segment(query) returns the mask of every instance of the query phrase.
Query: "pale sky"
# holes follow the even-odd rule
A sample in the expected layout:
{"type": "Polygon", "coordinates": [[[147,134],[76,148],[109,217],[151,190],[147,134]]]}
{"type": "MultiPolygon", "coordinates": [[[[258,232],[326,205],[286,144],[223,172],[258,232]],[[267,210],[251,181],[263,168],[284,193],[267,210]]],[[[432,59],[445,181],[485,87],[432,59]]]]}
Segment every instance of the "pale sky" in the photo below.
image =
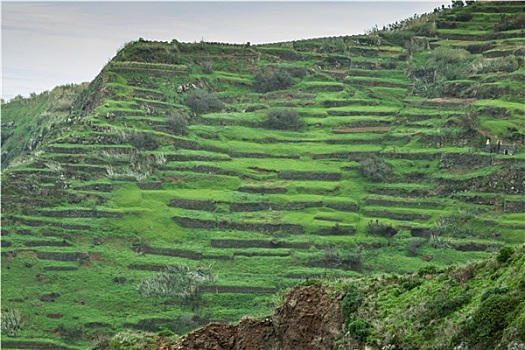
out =
{"type": "Polygon", "coordinates": [[[139,39],[189,42],[210,41],[217,42],[258,44],[321,37],[360,34],[376,25],[381,26],[421,13],[430,12],[443,4],[448,5],[451,1],[347,1],[327,2],[299,1],[285,2],[279,1],[263,2],[251,0],[242,2],[202,1],[185,2],[177,1],[103,2],[99,1],[85,2],[76,1],[42,2],[1,1],[2,35],[2,98],[9,99],[19,94],[27,96],[32,92],[39,93],[59,85],[91,81],[125,43],[139,39]]]}

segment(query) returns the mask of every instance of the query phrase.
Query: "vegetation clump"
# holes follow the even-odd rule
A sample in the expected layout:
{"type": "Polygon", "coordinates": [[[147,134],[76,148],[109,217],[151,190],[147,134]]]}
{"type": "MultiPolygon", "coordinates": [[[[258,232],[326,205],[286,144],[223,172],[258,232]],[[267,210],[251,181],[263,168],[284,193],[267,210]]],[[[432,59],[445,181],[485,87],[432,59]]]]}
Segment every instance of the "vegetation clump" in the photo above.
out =
{"type": "Polygon", "coordinates": [[[156,136],[149,133],[141,132],[131,132],[127,138],[129,143],[135,147],[139,149],[148,150],[154,150],[159,146],[160,142],[156,136]]]}
{"type": "Polygon", "coordinates": [[[176,113],[170,113],[167,117],[167,127],[171,133],[178,135],[183,135],[187,134],[187,130],[189,123],[188,117],[182,113],[178,113],[174,112],[176,113]]]}
{"type": "Polygon", "coordinates": [[[379,236],[383,237],[390,238],[397,234],[397,229],[396,229],[390,225],[380,223],[376,220],[375,222],[371,220],[368,225],[367,229],[367,233],[371,235],[379,236]]]}
{"type": "Polygon", "coordinates": [[[285,89],[289,87],[293,84],[292,76],[285,71],[280,69],[274,69],[272,70],[260,70],[255,74],[254,79],[252,86],[256,92],[264,93],[272,91],[281,90],[285,89]]]}
{"type": "Polygon", "coordinates": [[[305,126],[297,111],[293,109],[273,109],[268,111],[264,126],[269,129],[285,130],[290,131],[299,131],[305,126]]]}
{"type": "Polygon", "coordinates": [[[393,169],[391,165],[385,162],[383,159],[376,156],[373,156],[366,159],[361,162],[359,168],[367,179],[374,182],[387,182],[391,177],[393,173],[393,169]]]}
{"type": "Polygon", "coordinates": [[[185,100],[186,106],[190,107],[191,111],[198,115],[201,114],[219,112],[224,108],[223,102],[214,94],[202,89],[197,89],[188,94],[185,100]]]}
{"type": "Polygon", "coordinates": [[[1,317],[1,328],[2,334],[6,334],[11,337],[15,337],[17,333],[22,329],[22,316],[20,312],[16,309],[11,308],[2,312],[1,317]]]}
{"type": "Polygon", "coordinates": [[[202,268],[194,269],[184,266],[178,267],[169,267],[164,271],[152,277],[142,281],[138,288],[139,294],[145,298],[158,297],[164,296],[167,297],[175,297],[190,298],[197,295],[199,286],[211,282],[215,281],[216,277],[210,268],[202,268]]]}

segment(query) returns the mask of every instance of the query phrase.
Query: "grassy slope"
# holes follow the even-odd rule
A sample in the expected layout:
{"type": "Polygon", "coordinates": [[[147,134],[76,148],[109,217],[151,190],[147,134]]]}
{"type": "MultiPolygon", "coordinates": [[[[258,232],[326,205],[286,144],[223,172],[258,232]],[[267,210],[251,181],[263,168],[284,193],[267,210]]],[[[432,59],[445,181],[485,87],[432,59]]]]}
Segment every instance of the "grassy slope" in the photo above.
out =
{"type": "MultiPolygon", "coordinates": [[[[389,348],[404,349],[450,349],[454,348],[507,349],[518,349],[525,343],[525,245],[512,250],[506,249],[497,254],[462,265],[454,265],[444,269],[426,267],[413,274],[385,274],[343,281],[329,281],[309,280],[297,288],[313,284],[320,284],[332,291],[342,308],[346,331],[339,337],[337,349],[360,348],[379,349],[389,348]]],[[[174,343],[179,337],[147,333],[129,332],[120,334],[104,342],[106,349],[155,349],[174,343]]]]}
{"type": "MultiPolygon", "coordinates": [[[[505,244],[523,244],[523,212],[511,213],[508,209],[513,202],[521,203],[523,191],[515,171],[520,169],[524,154],[487,156],[476,135],[468,135],[457,124],[457,117],[468,112],[469,96],[455,96],[459,102],[428,100],[408,94],[409,79],[402,73],[407,67],[403,47],[377,42],[378,36],[322,39],[252,47],[229,45],[137,42],[125,47],[81,97],[83,112],[75,110],[72,125],[62,125],[44,139],[44,153],[8,171],[3,180],[2,303],[21,310],[25,321],[19,340],[46,339],[81,347],[98,334],[112,334],[126,327],[153,331],[168,327],[180,335],[210,320],[231,321],[248,314],[266,314],[272,303],[272,293],[310,277],[356,277],[363,273],[416,271],[427,266],[444,267],[482,257],[505,244]],[[217,286],[226,288],[220,293],[204,293],[199,309],[180,303],[163,304],[164,300],[142,300],[135,289],[142,279],[155,273],[152,268],[183,263],[192,266],[211,265],[218,276],[217,286]],[[185,94],[176,93],[177,86],[190,83],[213,91],[228,105],[223,112],[193,117],[187,135],[173,135],[166,127],[168,113],[186,111],[185,94]],[[249,87],[256,69],[268,67],[287,69],[294,77],[294,85],[286,91],[256,93],[249,87]],[[303,132],[275,131],[259,127],[268,108],[295,108],[308,124],[303,132]],[[390,183],[371,183],[358,170],[359,162],[375,152],[394,168],[390,183]],[[126,136],[135,130],[155,135],[161,143],[153,150],[135,149],[126,136]],[[285,229],[269,232],[264,228],[232,230],[233,223],[300,225],[305,233],[290,233],[285,229]],[[367,234],[369,221],[393,225],[399,232],[391,240],[367,234]],[[220,228],[190,228],[173,220],[182,217],[228,223],[220,228]],[[336,179],[286,178],[286,172],[336,174],[336,179]],[[206,201],[213,209],[201,204],[168,206],[173,198],[206,201]],[[172,250],[138,255],[131,245],[172,250]],[[252,193],[254,188],[284,189],[284,193],[252,193]],[[442,237],[429,238],[430,228],[441,227],[442,237]],[[464,164],[464,155],[480,158],[474,166],[464,164]],[[267,203],[264,209],[252,211],[247,204],[267,203]],[[121,217],[105,217],[105,213],[122,213],[121,217]],[[58,292],[52,303],[44,296],[58,292]],[[269,241],[279,242],[281,247],[270,247],[269,241]]],[[[480,98],[471,105],[480,110],[482,132],[505,139],[510,128],[520,129],[522,96],[512,92],[495,98],[480,98]],[[495,111],[508,111],[503,122],[495,111]]],[[[471,12],[483,14],[482,4],[475,4],[471,12]]],[[[519,48],[524,42],[512,40],[504,44],[519,48]]],[[[415,52],[413,59],[424,59],[426,52],[415,52]]],[[[28,113],[29,120],[43,112],[28,113]]],[[[471,79],[483,82],[482,74],[471,79]]],[[[450,14],[469,11],[466,7],[450,14]]]]}

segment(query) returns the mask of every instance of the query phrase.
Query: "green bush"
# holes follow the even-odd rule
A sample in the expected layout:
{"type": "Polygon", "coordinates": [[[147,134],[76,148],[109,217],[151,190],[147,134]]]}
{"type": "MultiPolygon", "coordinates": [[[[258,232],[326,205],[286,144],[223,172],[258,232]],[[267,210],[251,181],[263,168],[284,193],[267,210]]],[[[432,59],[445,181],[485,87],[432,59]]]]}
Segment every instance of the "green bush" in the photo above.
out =
{"type": "Polygon", "coordinates": [[[347,328],[351,336],[355,339],[362,342],[366,342],[368,337],[372,334],[372,330],[371,326],[369,322],[365,320],[360,318],[356,318],[347,325],[347,328]]]}
{"type": "Polygon", "coordinates": [[[187,128],[189,124],[188,117],[183,114],[179,113],[172,113],[168,115],[167,120],[167,126],[170,131],[175,134],[180,135],[185,135],[187,132],[187,128]]]}
{"type": "Polygon", "coordinates": [[[493,349],[495,345],[500,340],[504,330],[509,323],[514,317],[516,307],[519,303],[519,299],[506,294],[495,294],[490,296],[480,304],[471,317],[465,328],[465,333],[468,337],[469,347],[484,349],[493,349]]]}
{"type": "Polygon", "coordinates": [[[359,168],[365,177],[369,180],[375,182],[387,182],[390,178],[392,176],[393,170],[392,166],[384,161],[384,160],[376,156],[371,157],[366,159],[361,162],[359,168]]]}
{"type": "Polygon", "coordinates": [[[474,55],[464,49],[447,47],[442,46],[433,50],[430,56],[427,60],[416,60],[409,66],[409,76],[413,82],[412,93],[427,97],[441,97],[444,93],[444,86],[447,81],[466,79],[471,75],[476,73],[483,68],[483,60],[481,55],[474,55]]]}
{"type": "Polygon", "coordinates": [[[154,150],[159,146],[160,142],[156,136],[148,133],[142,132],[133,132],[128,135],[127,139],[130,144],[139,149],[150,150],[154,150]]]}
{"type": "Polygon", "coordinates": [[[390,225],[382,224],[378,222],[379,221],[374,222],[371,220],[368,225],[367,229],[367,233],[371,235],[379,236],[383,237],[390,238],[397,234],[397,229],[396,229],[390,225]]]}
{"type": "Polygon", "coordinates": [[[499,251],[498,256],[497,254],[496,260],[502,264],[507,262],[512,256],[514,252],[514,250],[510,247],[502,247],[499,251]]]}
{"type": "Polygon", "coordinates": [[[196,114],[201,114],[219,112],[224,108],[223,102],[215,95],[206,91],[201,89],[193,90],[185,99],[185,104],[196,114]]]}
{"type": "Polygon", "coordinates": [[[297,111],[290,109],[280,109],[278,110],[272,110],[268,111],[266,119],[264,123],[264,127],[271,129],[284,130],[295,131],[299,131],[305,126],[297,111]]]}
{"type": "Polygon", "coordinates": [[[347,322],[353,317],[353,314],[357,312],[358,308],[364,299],[362,295],[355,286],[351,285],[347,287],[346,293],[341,302],[341,308],[343,316],[347,322]]]}
{"type": "Polygon", "coordinates": [[[414,257],[419,256],[421,247],[425,244],[426,240],[424,239],[416,239],[409,242],[406,249],[406,255],[410,257],[414,257]]]}
{"type": "Polygon", "coordinates": [[[255,74],[253,83],[252,84],[252,88],[257,92],[263,93],[273,91],[286,89],[293,84],[292,76],[285,71],[279,69],[275,69],[271,70],[268,69],[259,71],[255,74]]]}

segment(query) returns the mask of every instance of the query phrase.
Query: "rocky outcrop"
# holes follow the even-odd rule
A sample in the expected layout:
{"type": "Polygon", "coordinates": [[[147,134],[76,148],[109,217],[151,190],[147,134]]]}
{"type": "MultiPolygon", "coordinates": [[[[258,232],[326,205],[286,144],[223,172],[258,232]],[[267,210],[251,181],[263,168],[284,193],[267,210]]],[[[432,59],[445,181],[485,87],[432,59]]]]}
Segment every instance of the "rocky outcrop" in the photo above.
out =
{"type": "Polygon", "coordinates": [[[333,349],[338,335],[342,333],[343,325],[343,319],[339,305],[335,298],[329,296],[328,291],[321,287],[310,286],[299,289],[295,289],[288,294],[282,306],[276,309],[272,317],[268,317],[262,320],[244,319],[236,326],[216,323],[212,323],[205,327],[191,333],[182,339],[170,349],[183,350],[195,350],[199,349],[222,350],[314,350],[333,349]]]}

